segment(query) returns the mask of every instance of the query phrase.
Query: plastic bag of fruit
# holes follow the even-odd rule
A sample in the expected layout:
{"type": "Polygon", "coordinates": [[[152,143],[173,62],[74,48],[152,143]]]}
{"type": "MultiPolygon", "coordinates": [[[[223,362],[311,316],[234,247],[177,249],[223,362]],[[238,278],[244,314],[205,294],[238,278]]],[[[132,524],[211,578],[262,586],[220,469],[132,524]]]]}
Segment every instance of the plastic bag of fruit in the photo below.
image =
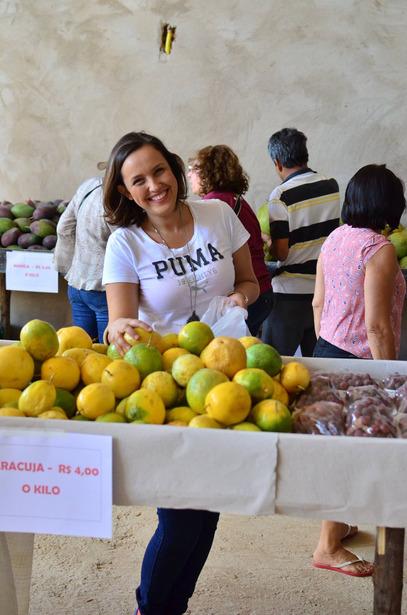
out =
{"type": "Polygon", "coordinates": [[[346,401],[348,405],[360,399],[367,397],[375,398],[376,399],[389,409],[390,414],[396,414],[397,410],[396,404],[387,392],[381,388],[376,384],[373,385],[355,386],[350,386],[346,392],[346,401]]]}
{"type": "Polygon", "coordinates": [[[370,385],[378,385],[377,381],[369,374],[357,373],[356,374],[343,372],[344,373],[335,373],[327,374],[331,381],[333,387],[337,388],[336,389],[345,391],[352,387],[360,387],[370,385]]]}
{"type": "Polygon", "coordinates": [[[356,400],[347,406],[346,429],[346,435],[361,437],[396,437],[396,427],[392,410],[379,399],[376,397],[367,396],[356,400]]]}
{"type": "Polygon", "coordinates": [[[398,414],[395,420],[397,431],[397,436],[403,438],[407,438],[407,413],[403,414],[398,414]]]}
{"type": "Polygon", "coordinates": [[[307,405],[295,410],[292,416],[294,423],[294,432],[299,433],[322,435],[344,435],[345,431],[344,409],[342,404],[328,401],[317,401],[309,405],[307,405]]]}
{"type": "Polygon", "coordinates": [[[312,377],[310,384],[307,389],[298,396],[294,403],[294,409],[299,409],[313,404],[320,401],[337,403],[342,405],[343,401],[341,396],[337,390],[333,386],[330,376],[326,374],[317,374],[312,377]]]}
{"type": "Polygon", "coordinates": [[[407,413],[407,383],[404,383],[394,391],[394,400],[397,407],[399,413],[407,413]]]}
{"type": "Polygon", "coordinates": [[[407,383],[407,375],[403,375],[395,373],[384,378],[382,382],[385,389],[395,391],[407,383]]]}

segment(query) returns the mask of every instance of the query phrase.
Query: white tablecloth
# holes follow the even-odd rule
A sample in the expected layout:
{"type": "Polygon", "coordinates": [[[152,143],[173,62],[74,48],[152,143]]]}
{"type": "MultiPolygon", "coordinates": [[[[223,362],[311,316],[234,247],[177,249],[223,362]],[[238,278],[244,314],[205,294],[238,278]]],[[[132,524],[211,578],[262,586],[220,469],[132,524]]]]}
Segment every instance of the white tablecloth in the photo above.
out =
{"type": "MultiPolygon", "coordinates": [[[[239,514],[282,514],[391,527],[405,527],[407,523],[407,440],[333,437],[210,430],[196,430],[185,428],[58,421],[43,421],[41,430],[99,434],[111,434],[113,438],[114,502],[120,505],[143,505],[179,508],[201,508],[239,514]]],[[[32,555],[32,536],[22,534],[18,545],[11,535],[0,534],[0,600],[9,600],[7,615],[26,615],[29,590],[28,570],[32,555]],[[12,584],[16,586],[19,603],[18,611],[12,584]],[[22,569],[17,565],[18,561],[25,563],[22,569]]],[[[392,372],[407,373],[407,364],[403,362],[354,361],[302,359],[312,370],[363,372],[382,377],[392,372]]],[[[39,429],[38,419],[6,419],[0,419],[0,430],[39,429]]]]}

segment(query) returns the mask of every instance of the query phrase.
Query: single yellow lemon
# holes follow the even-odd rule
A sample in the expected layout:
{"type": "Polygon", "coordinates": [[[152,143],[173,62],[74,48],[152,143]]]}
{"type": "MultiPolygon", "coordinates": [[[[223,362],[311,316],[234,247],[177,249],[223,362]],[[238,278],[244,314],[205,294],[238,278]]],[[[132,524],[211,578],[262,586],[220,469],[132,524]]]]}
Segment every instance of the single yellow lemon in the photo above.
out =
{"type": "Polygon", "coordinates": [[[205,367],[221,371],[231,379],[237,371],[246,368],[246,351],[242,344],[236,339],[225,336],[220,336],[212,340],[206,347],[200,355],[205,367]]]}
{"type": "Polygon", "coordinates": [[[174,347],[178,347],[179,346],[178,341],[178,334],[176,333],[168,333],[162,336],[162,340],[165,346],[165,350],[167,350],[174,347]]]}
{"type": "Polygon", "coordinates": [[[150,424],[163,424],[165,419],[165,408],[164,403],[158,394],[154,391],[148,389],[142,388],[131,394],[127,400],[125,413],[127,418],[130,422],[134,422],[150,424]]]}
{"type": "Polygon", "coordinates": [[[204,368],[204,364],[202,360],[197,356],[193,354],[188,354],[180,355],[173,363],[171,372],[174,379],[181,387],[186,387],[191,377],[200,369],[204,368]]]}
{"type": "Polygon", "coordinates": [[[281,432],[292,432],[292,418],[289,409],[283,404],[277,400],[268,399],[260,402],[253,407],[251,415],[257,425],[262,431],[281,432]]]}
{"type": "Polygon", "coordinates": [[[77,407],[80,414],[90,419],[95,419],[99,416],[113,411],[115,407],[115,397],[113,392],[108,385],[101,383],[93,383],[84,387],[79,393],[77,399],[77,407]]]}
{"type": "Polygon", "coordinates": [[[0,418],[1,416],[20,417],[25,417],[26,415],[23,411],[18,408],[10,407],[4,407],[0,408],[0,418]]]}
{"type": "Polygon", "coordinates": [[[195,417],[189,422],[188,427],[197,428],[223,429],[223,425],[222,425],[214,419],[209,416],[204,414],[195,417]]]}
{"type": "Polygon", "coordinates": [[[310,373],[306,366],[301,363],[296,361],[292,361],[283,365],[280,376],[280,381],[282,385],[289,393],[296,394],[306,389],[310,382],[310,373]]]}
{"type": "Polygon", "coordinates": [[[178,406],[166,411],[166,419],[165,419],[167,423],[174,421],[178,421],[179,420],[187,424],[198,414],[190,408],[186,406],[178,406]]]}
{"type": "Polygon", "coordinates": [[[68,418],[66,414],[63,410],[63,409],[56,407],[54,407],[49,410],[43,412],[36,418],[43,419],[54,419],[67,420],[68,418]]]}
{"type": "Polygon", "coordinates": [[[80,327],[76,326],[70,326],[68,327],[64,327],[58,330],[57,334],[59,342],[59,346],[58,355],[62,355],[64,351],[70,348],[75,348],[80,347],[87,348],[91,349],[92,345],[92,339],[86,331],[80,327]]]}
{"type": "Polygon", "coordinates": [[[148,331],[140,327],[133,328],[135,333],[138,337],[138,339],[135,339],[129,335],[130,334],[125,333],[124,338],[129,345],[133,346],[139,343],[144,343],[148,345],[151,345],[158,349],[160,353],[164,352],[167,348],[166,344],[163,341],[161,336],[158,332],[152,331],[148,331]]]}
{"type": "Polygon", "coordinates": [[[234,382],[227,382],[217,385],[211,389],[207,395],[205,401],[205,410],[210,417],[225,425],[232,425],[244,421],[250,412],[251,406],[251,399],[247,390],[241,385],[234,382]]]}
{"type": "Polygon", "coordinates": [[[56,397],[56,389],[53,384],[46,380],[38,380],[24,389],[18,401],[18,407],[28,416],[32,417],[37,416],[43,412],[51,409],[54,405],[56,397]]]}
{"type": "Polygon", "coordinates": [[[285,405],[288,406],[289,402],[289,397],[288,393],[285,388],[281,385],[279,381],[277,381],[273,377],[274,383],[272,398],[279,401],[285,405]]]}
{"type": "Polygon", "coordinates": [[[239,338],[239,341],[246,349],[253,345],[258,344],[263,342],[259,339],[259,338],[251,336],[246,336],[239,338]]]}
{"type": "Polygon", "coordinates": [[[49,359],[44,362],[41,367],[41,379],[51,381],[56,387],[71,391],[79,384],[80,378],[80,370],[76,361],[69,357],[57,356],[49,359]]]}
{"type": "Polygon", "coordinates": [[[93,343],[92,346],[92,350],[99,353],[107,355],[108,344],[100,343],[93,343]]]}
{"type": "Polygon", "coordinates": [[[30,354],[20,346],[12,345],[0,347],[0,388],[9,388],[22,389],[26,387],[32,379],[34,375],[34,361],[30,354]]]}
{"type": "Polygon", "coordinates": [[[26,323],[22,328],[20,332],[20,339],[25,350],[36,360],[43,361],[53,356],[58,352],[59,346],[59,342],[56,330],[54,328],[51,324],[45,321],[37,319],[35,319],[26,323]]]}
{"type": "Polygon", "coordinates": [[[142,382],[141,388],[148,389],[157,393],[163,401],[166,408],[173,406],[176,404],[178,396],[178,389],[174,378],[167,371],[156,371],[146,376],[146,377],[142,382]]]}
{"type": "Polygon", "coordinates": [[[66,357],[67,357],[74,359],[77,363],[80,368],[85,358],[90,354],[94,352],[96,352],[91,349],[87,348],[71,348],[64,351],[61,356],[66,357]]]}
{"type": "Polygon", "coordinates": [[[124,416],[118,413],[114,412],[110,412],[108,413],[100,416],[96,418],[96,422],[122,423],[126,423],[126,420],[124,416]]]}
{"type": "Polygon", "coordinates": [[[103,354],[97,353],[90,353],[84,360],[81,365],[80,371],[82,380],[85,385],[91,384],[97,382],[101,382],[102,376],[104,369],[110,365],[112,361],[108,356],[103,354]]]}
{"type": "Polygon", "coordinates": [[[111,361],[103,370],[101,378],[101,382],[110,386],[114,393],[117,399],[121,399],[127,397],[140,386],[140,374],[136,367],[122,359],[111,361]]]}
{"type": "Polygon", "coordinates": [[[256,425],[250,422],[246,421],[231,426],[231,429],[238,431],[240,431],[261,432],[261,429],[256,425]]]}
{"type": "Polygon", "coordinates": [[[120,402],[116,405],[115,412],[123,416],[126,418],[125,414],[125,410],[126,404],[128,397],[124,397],[124,398],[120,400],[120,402]]]}
{"type": "Polygon", "coordinates": [[[180,356],[185,354],[189,354],[188,351],[179,347],[172,347],[165,351],[162,356],[163,365],[163,369],[167,371],[171,372],[172,366],[175,360],[180,356]]]}
{"type": "Polygon", "coordinates": [[[18,400],[21,394],[21,390],[13,388],[3,388],[5,389],[0,389],[0,406],[4,406],[10,402],[14,402],[18,400]]]}

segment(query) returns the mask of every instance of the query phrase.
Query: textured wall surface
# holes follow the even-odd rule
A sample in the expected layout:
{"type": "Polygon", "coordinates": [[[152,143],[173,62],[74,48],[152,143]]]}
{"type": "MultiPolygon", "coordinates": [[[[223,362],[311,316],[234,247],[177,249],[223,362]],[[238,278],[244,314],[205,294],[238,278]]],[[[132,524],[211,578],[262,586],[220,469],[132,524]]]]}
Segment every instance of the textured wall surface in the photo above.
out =
{"type": "Polygon", "coordinates": [[[407,3],[403,0],[309,0],[301,2],[290,0],[94,0],[0,0],[1,61],[0,66],[0,199],[70,197],[81,179],[96,173],[95,162],[105,159],[116,140],[127,131],[145,129],[161,137],[169,147],[186,158],[198,147],[223,142],[235,148],[251,178],[250,198],[254,206],[260,205],[277,182],[266,148],[269,135],[284,126],[297,126],[309,136],[310,166],[338,177],[342,188],[356,169],[369,162],[385,162],[407,180],[407,144],[402,131],[407,124],[406,83],[407,36],[407,3]],[[177,27],[177,36],[171,56],[159,55],[160,25],[164,20],[177,27]]]}

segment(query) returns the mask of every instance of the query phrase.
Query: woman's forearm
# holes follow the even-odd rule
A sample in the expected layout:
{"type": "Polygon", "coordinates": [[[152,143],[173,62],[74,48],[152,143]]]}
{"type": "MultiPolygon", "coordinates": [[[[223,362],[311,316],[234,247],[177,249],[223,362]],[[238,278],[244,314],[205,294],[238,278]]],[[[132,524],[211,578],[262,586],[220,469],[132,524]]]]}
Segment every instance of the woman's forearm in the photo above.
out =
{"type": "Polygon", "coordinates": [[[315,333],[317,338],[319,337],[321,320],[325,297],[325,289],[323,269],[323,259],[321,254],[318,259],[317,263],[316,272],[316,278],[314,294],[312,302],[313,313],[314,317],[314,325],[315,333]]]}
{"type": "Polygon", "coordinates": [[[392,360],[396,359],[396,352],[394,334],[390,325],[385,326],[373,326],[367,327],[367,335],[369,347],[371,351],[373,359],[378,360],[382,359],[392,360]]]}
{"type": "Polygon", "coordinates": [[[240,293],[248,299],[247,305],[254,303],[257,299],[259,295],[259,286],[257,282],[247,281],[241,281],[235,285],[234,289],[234,293],[240,293]]]}
{"type": "Polygon", "coordinates": [[[396,359],[395,337],[391,319],[393,296],[396,276],[399,269],[394,248],[390,243],[378,250],[367,262],[364,286],[365,314],[365,324],[369,346],[373,359],[385,359],[392,360],[396,359]]]}

